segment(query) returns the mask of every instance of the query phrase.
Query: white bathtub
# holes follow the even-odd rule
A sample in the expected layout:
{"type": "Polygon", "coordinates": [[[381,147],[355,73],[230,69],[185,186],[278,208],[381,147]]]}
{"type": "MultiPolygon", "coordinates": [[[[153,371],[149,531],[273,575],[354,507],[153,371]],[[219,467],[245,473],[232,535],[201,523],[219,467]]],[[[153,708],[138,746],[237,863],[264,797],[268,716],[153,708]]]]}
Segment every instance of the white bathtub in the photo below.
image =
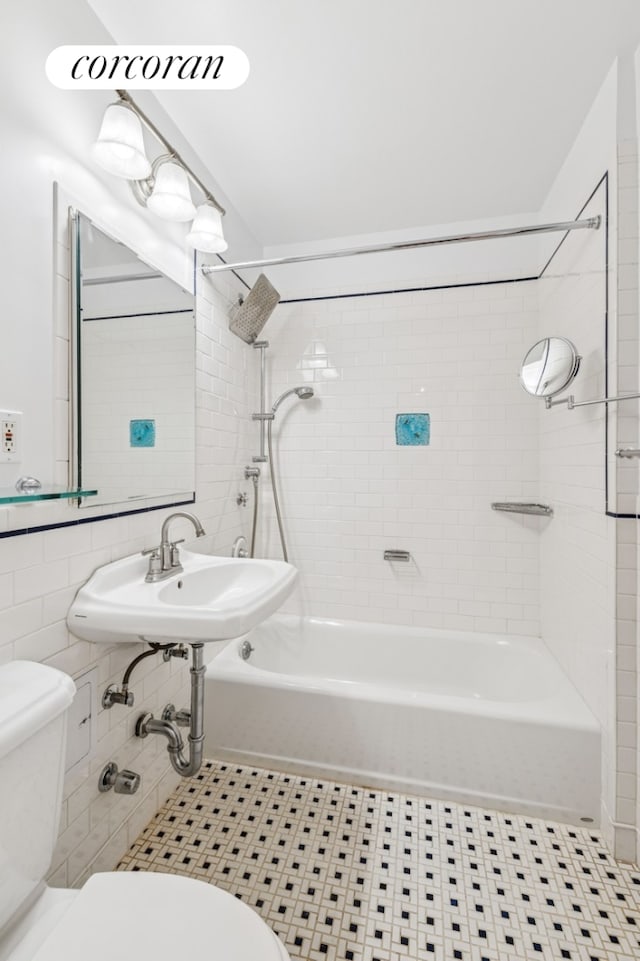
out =
{"type": "Polygon", "coordinates": [[[206,756],[391,789],[576,823],[589,819],[598,822],[600,803],[600,726],[540,639],[429,630],[276,615],[246,637],[254,648],[247,662],[239,655],[243,639],[233,641],[208,665],[206,679],[206,756]]]}

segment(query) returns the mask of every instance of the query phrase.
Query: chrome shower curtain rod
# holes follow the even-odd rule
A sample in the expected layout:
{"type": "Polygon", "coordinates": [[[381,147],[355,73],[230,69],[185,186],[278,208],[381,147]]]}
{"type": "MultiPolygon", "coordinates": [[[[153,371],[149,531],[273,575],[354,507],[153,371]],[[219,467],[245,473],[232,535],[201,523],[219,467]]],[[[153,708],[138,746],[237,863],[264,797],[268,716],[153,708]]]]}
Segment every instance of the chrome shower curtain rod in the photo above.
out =
{"type": "Polygon", "coordinates": [[[554,232],[566,232],[578,229],[598,229],[601,224],[601,216],[588,219],[529,226],[499,229],[498,230],[470,233],[417,240],[342,249],[322,253],[231,263],[222,263],[218,265],[202,265],[202,271],[204,275],[226,271],[274,266],[354,256],[364,254],[403,250],[474,241],[533,235],[554,232]]]}

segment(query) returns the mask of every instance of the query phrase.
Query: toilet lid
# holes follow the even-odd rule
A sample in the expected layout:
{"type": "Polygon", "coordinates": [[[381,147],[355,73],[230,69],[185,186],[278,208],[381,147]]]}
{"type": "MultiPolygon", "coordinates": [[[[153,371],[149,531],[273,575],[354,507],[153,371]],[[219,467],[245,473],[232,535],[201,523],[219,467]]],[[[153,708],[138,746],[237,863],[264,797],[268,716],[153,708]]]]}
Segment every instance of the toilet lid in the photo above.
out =
{"type": "Polygon", "coordinates": [[[140,961],[175,961],[181,957],[193,961],[288,961],[288,955],[282,944],[256,912],[236,898],[208,883],[174,875],[142,872],[112,872],[91,876],[59,923],[33,957],[34,961],[112,961],[117,957],[140,961]]]}

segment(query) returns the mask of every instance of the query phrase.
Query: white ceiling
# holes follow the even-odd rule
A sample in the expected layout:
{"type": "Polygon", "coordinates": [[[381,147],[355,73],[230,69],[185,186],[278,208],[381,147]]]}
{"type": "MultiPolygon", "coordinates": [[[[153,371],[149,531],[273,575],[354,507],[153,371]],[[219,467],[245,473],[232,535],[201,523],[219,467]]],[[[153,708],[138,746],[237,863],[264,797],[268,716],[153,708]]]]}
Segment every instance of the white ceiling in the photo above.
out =
{"type": "Polygon", "coordinates": [[[633,51],[640,41],[640,0],[393,0],[144,0],[88,0],[117,43],[234,43],[247,53],[252,67],[248,81],[236,91],[161,93],[158,98],[259,241],[268,246],[510,215],[538,210],[616,54],[633,51]]]}

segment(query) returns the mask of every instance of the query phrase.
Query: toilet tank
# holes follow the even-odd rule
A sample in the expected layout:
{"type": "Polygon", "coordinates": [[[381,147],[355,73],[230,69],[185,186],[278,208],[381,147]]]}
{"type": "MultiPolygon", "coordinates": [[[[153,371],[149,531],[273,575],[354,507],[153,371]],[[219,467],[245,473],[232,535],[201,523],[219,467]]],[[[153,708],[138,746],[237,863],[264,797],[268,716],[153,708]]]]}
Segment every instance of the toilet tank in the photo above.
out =
{"type": "Polygon", "coordinates": [[[66,711],[73,699],[76,687],[68,675],[39,663],[24,661],[13,661],[0,667],[0,932],[47,874],[57,837],[62,797],[66,734],[66,711]]]}

